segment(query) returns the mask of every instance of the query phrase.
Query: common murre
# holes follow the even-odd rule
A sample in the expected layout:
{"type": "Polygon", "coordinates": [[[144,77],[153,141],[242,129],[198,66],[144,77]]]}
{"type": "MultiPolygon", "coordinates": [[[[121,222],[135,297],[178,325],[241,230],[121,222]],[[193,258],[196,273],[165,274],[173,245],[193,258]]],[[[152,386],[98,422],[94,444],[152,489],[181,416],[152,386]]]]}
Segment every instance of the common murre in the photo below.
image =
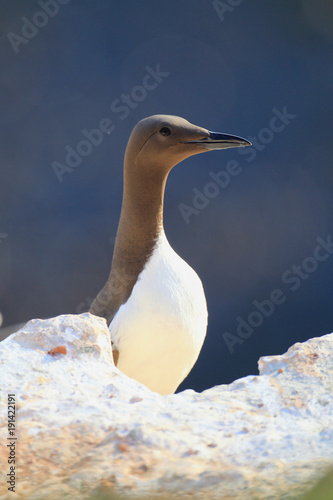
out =
{"type": "Polygon", "coordinates": [[[127,145],[124,162],[124,181],[122,207],[115,243],[110,275],[104,287],[99,293],[90,308],[90,313],[106,318],[110,329],[115,364],[124,373],[162,395],[174,393],[179,385],[189,373],[197,359],[206,334],[207,322],[207,310],[205,297],[201,281],[195,272],[170,246],[164,232],[163,223],[163,205],[165,185],[169,173],[174,166],[189,156],[211,150],[247,146],[252,144],[240,137],[212,132],[192,124],[180,117],[167,115],[154,115],[140,121],[133,130],[127,145]]]}

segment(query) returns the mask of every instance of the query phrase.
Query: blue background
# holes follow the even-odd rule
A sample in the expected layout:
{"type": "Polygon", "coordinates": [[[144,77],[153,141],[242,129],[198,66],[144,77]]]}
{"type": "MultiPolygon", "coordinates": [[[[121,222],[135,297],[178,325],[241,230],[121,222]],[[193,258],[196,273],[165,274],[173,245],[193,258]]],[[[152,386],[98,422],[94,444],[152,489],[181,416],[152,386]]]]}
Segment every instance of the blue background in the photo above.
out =
{"type": "Polygon", "coordinates": [[[165,230],[172,247],[200,274],[206,293],[209,312],[208,335],[196,366],[180,387],[201,390],[256,372],[258,356],[283,353],[291,344],[333,331],[332,284],[333,255],[319,263],[316,270],[300,281],[297,291],[282,281],[282,275],[314,254],[318,237],[325,239],[333,233],[332,106],[333,6],[329,0],[281,2],[267,0],[214,2],[197,0],[159,1],[70,0],[62,5],[53,3],[54,17],[35,14],[43,10],[37,1],[2,1],[0,8],[1,29],[0,48],[1,65],[0,162],[0,306],[5,326],[33,318],[84,312],[108,276],[121,204],[123,155],[131,129],[142,118],[157,113],[176,114],[211,130],[260,139],[251,156],[232,150],[193,156],[172,170],[167,185],[165,205],[165,230]],[[65,161],[66,145],[75,148],[84,137],[81,130],[94,130],[103,118],[110,118],[116,128],[59,182],[51,163],[65,161]],[[225,331],[235,336],[239,316],[245,321],[255,308],[253,302],[267,300],[274,289],[280,289],[286,299],[241,343],[235,344],[232,353],[225,341],[225,331]],[[186,223],[178,207],[182,203],[193,207],[194,189],[203,193],[212,173],[223,171],[231,160],[239,162],[240,173],[186,223]],[[136,100],[124,119],[109,106],[142,83],[147,67],[155,68],[170,74],[141,100],[136,100]],[[267,133],[275,109],[284,110],[295,116],[280,132],[267,133]],[[14,43],[12,33],[22,37],[23,17],[41,24],[24,43],[14,43]]]}

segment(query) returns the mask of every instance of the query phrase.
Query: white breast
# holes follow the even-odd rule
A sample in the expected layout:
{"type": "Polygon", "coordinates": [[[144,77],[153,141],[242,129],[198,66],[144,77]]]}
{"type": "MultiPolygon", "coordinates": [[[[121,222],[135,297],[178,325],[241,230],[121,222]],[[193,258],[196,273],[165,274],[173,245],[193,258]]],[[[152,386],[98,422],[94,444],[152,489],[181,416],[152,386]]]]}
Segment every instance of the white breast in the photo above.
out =
{"type": "Polygon", "coordinates": [[[140,275],[127,302],[121,306],[110,325],[111,337],[120,354],[117,367],[126,374],[147,386],[153,391],[163,394],[173,393],[192,368],[199,354],[206,334],[207,320],[207,310],[205,297],[201,281],[193,269],[174,252],[163,233],[154,252],[140,275]]]}

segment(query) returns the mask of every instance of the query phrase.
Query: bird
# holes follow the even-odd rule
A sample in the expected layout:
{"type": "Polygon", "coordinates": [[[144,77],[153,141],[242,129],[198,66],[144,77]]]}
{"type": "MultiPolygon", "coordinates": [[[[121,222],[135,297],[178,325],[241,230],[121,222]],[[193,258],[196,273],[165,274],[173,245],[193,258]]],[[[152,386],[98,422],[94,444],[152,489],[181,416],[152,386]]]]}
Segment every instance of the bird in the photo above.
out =
{"type": "Polygon", "coordinates": [[[105,318],[109,327],[114,361],[119,370],[147,387],[152,391],[164,395],[173,394],[192,369],[198,357],[206,335],[208,313],[202,282],[194,270],[173,250],[166,237],[163,222],[163,208],[165,187],[168,176],[173,167],[190,156],[213,150],[250,146],[250,142],[238,136],[213,132],[192,124],[185,119],[177,116],[160,114],[147,117],[138,122],[130,135],[124,155],[123,188],[122,208],[115,240],[110,273],[105,285],[95,298],[89,310],[91,314],[105,318]]]}

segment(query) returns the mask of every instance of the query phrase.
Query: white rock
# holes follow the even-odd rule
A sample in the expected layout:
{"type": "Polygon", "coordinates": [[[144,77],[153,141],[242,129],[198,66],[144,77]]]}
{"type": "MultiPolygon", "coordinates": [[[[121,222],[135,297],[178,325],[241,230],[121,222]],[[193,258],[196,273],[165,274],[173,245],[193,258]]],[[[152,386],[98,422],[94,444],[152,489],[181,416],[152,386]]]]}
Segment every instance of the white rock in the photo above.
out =
{"type": "Polygon", "coordinates": [[[200,394],[190,390],[172,396],[160,396],[122,374],[113,364],[108,328],[103,320],[87,313],[79,315],[65,315],[47,320],[32,320],[23,328],[0,343],[1,411],[0,443],[1,447],[0,498],[58,499],[66,497],[78,499],[97,498],[100,492],[118,491],[130,498],[156,498],[160,495],[171,498],[230,499],[274,499],[295,498],[311,485],[333,465],[333,333],[292,346],[285,355],[264,357],[259,360],[260,376],[247,376],[228,385],[217,386],[200,394]],[[16,401],[16,495],[7,490],[8,456],[7,393],[14,393],[16,401]],[[67,354],[48,355],[47,351],[58,346],[66,346],[67,354]]]}

